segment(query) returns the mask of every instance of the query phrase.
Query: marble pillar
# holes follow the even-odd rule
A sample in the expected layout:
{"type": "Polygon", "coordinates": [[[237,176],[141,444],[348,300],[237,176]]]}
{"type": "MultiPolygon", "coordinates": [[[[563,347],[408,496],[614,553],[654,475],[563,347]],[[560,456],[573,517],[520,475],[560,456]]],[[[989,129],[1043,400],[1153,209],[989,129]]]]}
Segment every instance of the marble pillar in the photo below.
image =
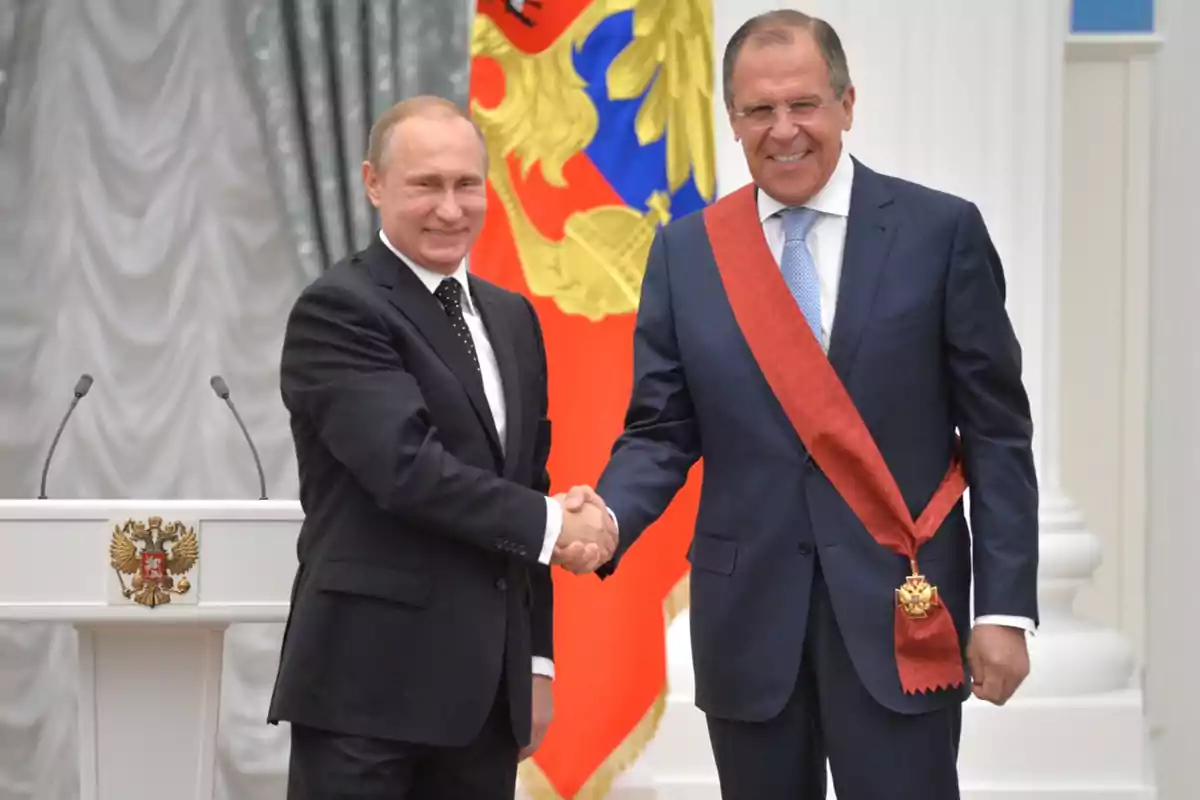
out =
{"type": "Polygon", "coordinates": [[[1165,798],[1191,798],[1200,794],[1200,690],[1194,672],[1200,652],[1200,632],[1195,609],[1200,543],[1196,528],[1200,467],[1200,272],[1196,231],[1200,216],[1200,196],[1195,189],[1200,179],[1200,93],[1196,90],[1200,67],[1200,6],[1190,0],[1159,0],[1157,6],[1163,45],[1156,65],[1158,106],[1154,126],[1153,256],[1151,287],[1149,442],[1147,620],[1147,673],[1148,715],[1152,718],[1160,793],[1165,798]]]}

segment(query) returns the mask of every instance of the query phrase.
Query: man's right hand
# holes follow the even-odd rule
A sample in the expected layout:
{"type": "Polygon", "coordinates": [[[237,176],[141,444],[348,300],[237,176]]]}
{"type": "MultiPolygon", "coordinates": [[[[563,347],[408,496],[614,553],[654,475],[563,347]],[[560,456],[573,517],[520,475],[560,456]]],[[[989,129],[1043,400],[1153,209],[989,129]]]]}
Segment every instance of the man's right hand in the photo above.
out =
{"type": "Polygon", "coordinates": [[[570,502],[566,495],[558,495],[555,499],[564,506],[563,527],[550,562],[559,565],[576,574],[585,574],[593,572],[612,558],[617,546],[617,532],[602,503],[590,503],[570,502]]]}

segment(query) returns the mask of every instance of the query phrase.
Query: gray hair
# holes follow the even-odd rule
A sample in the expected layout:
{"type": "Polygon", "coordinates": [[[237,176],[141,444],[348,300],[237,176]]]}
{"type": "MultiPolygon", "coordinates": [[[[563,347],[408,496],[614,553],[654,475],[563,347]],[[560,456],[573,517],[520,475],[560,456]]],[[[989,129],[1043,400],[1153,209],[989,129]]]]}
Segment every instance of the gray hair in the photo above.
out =
{"type": "Polygon", "coordinates": [[[735,64],[746,42],[751,40],[765,44],[791,44],[794,40],[794,32],[798,29],[807,30],[814,38],[827,66],[831,86],[837,99],[841,99],[851,83],[847,59],[839,37],[834,28],[824,20],[792,9],[780,9],[761,14],[748,20],[740,26],[730,39],[725,49],[723,59],[723,85],[726,107],[733,110],[733,92],[732,81],[735,64]]]}
{"type": "Polygon", "coordinates": [[[376,170],[382,170],[385,164],[392,131],[401,122],[409,118],[421,116],[447,118],[462,118],[472,125],[484,149],[485,172],[488,161],[487,141],[479,125],[468,112],[453,101],[439,96],[429,95],[422,95],[401,100],[383,112],[371,128],[368,139],[367,160],[376,170]]]}

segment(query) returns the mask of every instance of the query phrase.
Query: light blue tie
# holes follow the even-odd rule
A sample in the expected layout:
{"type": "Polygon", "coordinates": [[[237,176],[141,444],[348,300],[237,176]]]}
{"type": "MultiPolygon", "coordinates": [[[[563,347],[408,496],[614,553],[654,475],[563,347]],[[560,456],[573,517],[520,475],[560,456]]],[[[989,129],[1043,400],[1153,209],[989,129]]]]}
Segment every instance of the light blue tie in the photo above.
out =
{"type": "Polygon", "coordinates": [[[789,290],[805,317],[818,342],[822,344],[821,325],[821,308],[818,276],[814,260],[805,240],[809,231],[819,215],[818,211],[809,208],[797,207],[781,211],[785,234],[785,242],[781,259],[781,271],[789,290]]]}

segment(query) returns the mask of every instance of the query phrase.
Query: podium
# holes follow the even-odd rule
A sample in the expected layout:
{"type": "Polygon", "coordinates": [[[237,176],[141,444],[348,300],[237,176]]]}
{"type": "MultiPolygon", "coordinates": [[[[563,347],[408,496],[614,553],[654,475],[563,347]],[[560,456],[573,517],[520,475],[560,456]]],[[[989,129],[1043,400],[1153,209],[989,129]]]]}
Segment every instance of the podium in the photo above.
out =
{"type": "Polygon", "coordinates": [[[166,796],[190,800],[213,800],[224,630],[232,623],[285,622],[296,565],[296,540],[303,517],[298,501],[79,500],[0,500],[0,620],[71,624],[77,629],[79,645],[79,767],[81,800],[153,800],[166,796]]]}

